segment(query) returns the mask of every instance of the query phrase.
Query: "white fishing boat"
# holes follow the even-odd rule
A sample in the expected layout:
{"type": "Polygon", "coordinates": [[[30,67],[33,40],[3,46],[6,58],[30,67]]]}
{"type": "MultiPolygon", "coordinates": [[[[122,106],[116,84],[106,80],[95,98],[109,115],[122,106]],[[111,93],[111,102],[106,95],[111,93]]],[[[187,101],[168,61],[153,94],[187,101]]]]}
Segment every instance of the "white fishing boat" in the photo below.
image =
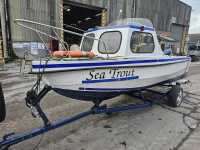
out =
{"type": "Polygon", "coordinates": [[[60,94],[73,98],[83,100],[106,99],[114,97],[125,92],[131,92],[164,83],[168,83],[176,80],[182,77],[187,73],[190,63],[190,58],[186,56],[173,56],[165,55],[161,49],[159,44],[155,30],[150,21],[142,19],[127,19],[120,22],[105,27],[90,29],[83,35],[81,46],[82,53],[92,52],[96,56],[91,58],[87,57],[81,58],[63,57],[63,59],[55,60],[51,59],[40,61],[42,60],[34,61],[32,63],[32,73],[42,73],[44,82],[60,94]]]}
{"type": "MultiPolygon", "coordinates": [[[[16,20],[17,24],[41,34],[46,35],[48,34],[26,25],[31,24],[43,26],[53,29],[58,39],[60,39],[56,31],[60,30],[83,37],[81,44],[81,49],[78,51],[76,46],[72,46],[70,50],[50,52],[49,58],[32,61],[32,69],[31,73],[37,74],[38,78],[37,82],[27,93],[25,100],[27,105],[31,110],[34,117],[38,116],[42,119],[44,126],[23,133],[15,134],[11,133],[4,136],[0,142],[0,149],[6,149],[13,145],[32,138],[73,122],[82,118],[92,115],[105,113],[108,114],[130,110],[151,107],[154,100],[144,97],[143,92],[147,92],[159,94],[164,101],[167,96],[167,101],[169,106],[176,107],[180,106],[183,100],[183,90],[181,87],[181,83],[176,81],[187,73],[190,63],[190,58],[186,56],[170,56],[163,53],[158,42],[155,30],[150,22],[142,19],[128,19],[106,27],[90,29],[83,35],[51,26],[26,20],[16,20]],[[40,105],[40,103],[45,95],[52,90],[62,95],[75,99],[93,102],[94,106],[88,110],[77,114],[71,117],[63,118],[53,122],[49,120],[40,105]],[[128,94],[140,99],[144,102],[111,107],[106,105],[100,105],[105,100],[121,94],[128,94]],[[168,87],[167,92],[160,92],[150,88],[158,85],[168,87]],[[39,87],[42,80],[46,85],[41,91],[39,87]],[[176,85],[171,83],[175,81],[176,85]]],[[[1,83],[0,84],[0,122],[4,121],[6,114],[5,101],[1,83]]],[[[63,47],[68,43],[60,40],[63,47]]],[[[49,35],[52,38],[56,38],[49,35]]]]}

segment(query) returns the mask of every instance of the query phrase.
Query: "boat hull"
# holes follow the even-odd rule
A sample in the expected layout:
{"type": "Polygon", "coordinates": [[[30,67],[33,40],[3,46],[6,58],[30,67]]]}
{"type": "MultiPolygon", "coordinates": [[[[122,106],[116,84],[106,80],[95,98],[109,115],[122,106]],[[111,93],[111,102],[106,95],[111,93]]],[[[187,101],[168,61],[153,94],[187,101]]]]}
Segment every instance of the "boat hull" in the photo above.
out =
{"type": "Polygon", "coordinates": [[[74,99],[91,101],[98,100],[103,100],[115,97],[123,93],[132,92],[143,89],[160,84],[166,82],[171,82],[172,80],[176,80],[186,74],[190,63],[190,58],[189,60],[186,56],[185,59],[173,61],[169,61],[166,63],[165,61],[159,62],[155,62],[150,65],[150,63],[143,64],[145,63],[143,62],[140,64],[128,64],[108,66],[103,66],[99,67],[99,66],[93,68],[92,64],[90,68],[82,68],[71,70],[59,70],[46,72],[44,71],[43,79],[45,83],[51,86],[54,90],[56,92],[60,94],[74,99]]]}

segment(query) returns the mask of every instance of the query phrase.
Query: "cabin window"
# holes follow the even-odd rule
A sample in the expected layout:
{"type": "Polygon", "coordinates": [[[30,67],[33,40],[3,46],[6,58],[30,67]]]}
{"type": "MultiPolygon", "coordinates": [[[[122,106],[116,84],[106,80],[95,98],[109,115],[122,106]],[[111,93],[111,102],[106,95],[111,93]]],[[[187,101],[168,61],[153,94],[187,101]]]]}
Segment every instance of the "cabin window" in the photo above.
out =
{"type": "Polygon", "coordinates": [[[121,44],[122,36],[120,32],[118,31],[111,31],[109,32],[105,32],[101,35],[98,47],[99,52],[103,54],[114,54],[118,52],[120,48],[121,44]]]}
{"type": "Polygon", "coordinates": [[[94,43],[94,39],[91,39],[94,38],[95,38],[95,34],[93,33],[87,35],[85,35],[89,37],[84,37],[82,44],[82,46],[81,50],[84,51],[91,51],[94,43]],[[91,38],[87,38],[90,37],[91,37],[91,38]]]}
{"type": "Polygon", "coordinates": [[[140,32],[133,32],[132,35],[130,45],[131,51],[134,53],[152,53],[154,51],[154,47],[155,47],[153,38],[152,34],[148,33],[140,32]]]}

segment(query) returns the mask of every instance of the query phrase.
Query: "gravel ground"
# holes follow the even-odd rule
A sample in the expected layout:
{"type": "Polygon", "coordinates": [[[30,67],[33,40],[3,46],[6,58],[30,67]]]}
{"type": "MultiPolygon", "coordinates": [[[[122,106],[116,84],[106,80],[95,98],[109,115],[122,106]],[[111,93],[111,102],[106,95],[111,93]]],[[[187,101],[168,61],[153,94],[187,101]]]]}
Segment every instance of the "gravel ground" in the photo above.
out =
{"type": "MultiPolygon", "coordinates": [[[[129,111],[121,113],[115,113],[111,115],[100,115],[90,116],[73,123],[50,132],[12,147],[13,150],[30,150],[34,149],[47,150],[115,150],[186,150],[198,150],[200,146],[200,93],[200,63],[197,62],[192,64],[190,71],[187,77],[191,82],[191,83],[184,87],[185,95],[184,101],[181,107],[176,109],[168,107],[160,101],[160,97],[154,96],[156,104],[149,108],[129,111]]],[[[26,73],[23,74],[19,73],[19,67],[16,63],[6,64],[5,70],[0,71],[0,82],[2,82],[5,95],[8,113],[6,121],[0,125],[0,136],[3,136],[5,133],[25,131],[42,125],[41,119],[36,118],[33,119],[29,109],[25,107],[24,97],[27,90],[30,89],[36,78],[26,73]]],[[[50,119],[54,120],[59,117],[69,116],[76,113],[89,109],[92,105],[89,103],[78,101],[63,97],[51,91],[44,99],[42,105],[50,119]]],[[[106,102],[110,106],[132,102],[137,102],[137,100],[127,96],[123,95],[106,102]]]]}

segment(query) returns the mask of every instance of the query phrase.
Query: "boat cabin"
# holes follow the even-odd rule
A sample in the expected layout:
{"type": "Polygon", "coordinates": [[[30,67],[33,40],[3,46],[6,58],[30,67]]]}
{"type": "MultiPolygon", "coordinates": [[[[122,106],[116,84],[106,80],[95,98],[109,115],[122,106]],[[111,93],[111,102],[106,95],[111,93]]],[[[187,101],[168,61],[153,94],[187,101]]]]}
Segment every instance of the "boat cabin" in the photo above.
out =
{"type": "Polygon", "coordinates": [[[161,56],[159,55],[164,55],[163,51],[162,51],[157,38],[157,35],[154,29],[152,24],[149,20],[145,19],[139,19],[133,18],[135,19],[127,19],[119,21],[116,23],[111,24],[105,27],[94,28],[90,29],[85,33],[80,46],[82,51],[87,51],[87,52],[92,50],[94,53],[100,57],[128,57],[126,58],[132,57],[136,57],[145,56],[149,57],[151,56],[155,57],[156,55],[161,56]]]}

